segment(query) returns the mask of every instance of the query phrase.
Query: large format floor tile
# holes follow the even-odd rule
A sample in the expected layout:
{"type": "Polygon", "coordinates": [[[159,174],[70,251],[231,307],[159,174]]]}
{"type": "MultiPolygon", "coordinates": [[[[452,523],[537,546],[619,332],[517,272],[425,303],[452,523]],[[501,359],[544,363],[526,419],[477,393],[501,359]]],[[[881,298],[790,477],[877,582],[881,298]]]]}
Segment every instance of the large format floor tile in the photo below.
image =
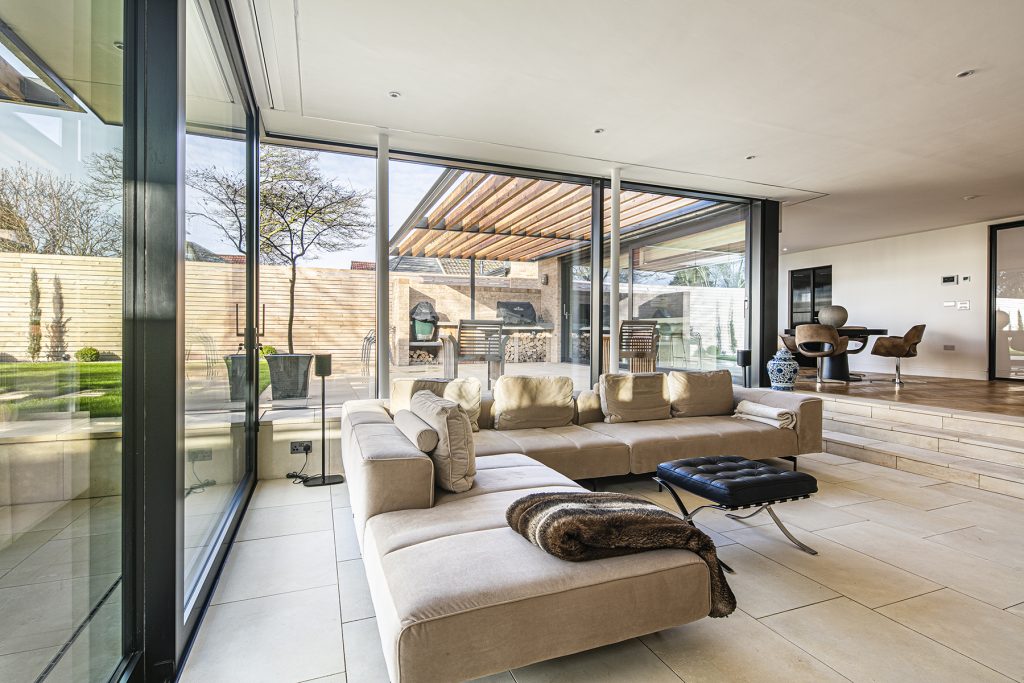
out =
{"type": "Polygon", "coordinates": [[[305,681],[345,671],[342,641],[343,637],[337,605],[337,590],[334,585],[210,606],[181,680],[187,682],[235,681],[281,683],[305,681]]]}
{"type": "Polygon", "coordinates": [[[212,602],[216,604],[336,584],[337,576],[333,537],[330,530],[247,541],[235,543],[227,559],[212,602]]]}
{"type": "Polygon", "coordinates": [[[880,608],[879,612],[910,628],[1016,680],[1024,680],[1024,618],[996,608],[949,589],[938,591],[880,608]]]}
{"type": "Polygon", "coordinates": [[[870,607],[877,607],[935,590],[941,586],[897,567],[800,529],[790,527],[793,533],[817,550],[819,554],[812,556],[800,550],[788,541],[774,525],[741,531],[729,532],[730,536],[743,545],[833,590],[870,607]]]}
{"type": "Polygon", "coordinates": [[[757,618],[838,597],[838,593],[738,543],[718,549],[718,556],[737,572],[727,577],[737,599],[738,607],[748,614],[757,618]]]}
{"type": "Polygon", "coordinates": [[[688,683],[728,681],[732,683],[775,681],[793,683],[804,681],[811,683],[843,680],[843,678],[806,652],[795,646],[761,623],[740,611],[724,619],[708,619],[644,636],[641,640],[683,680],[688,683]]]}
{"type": "Polygon", "coordinates": [[[763,621],[771,628],[802,649],[810,653],[841,674],[854,681],[918,681],[959,683],[1008,680],[1002,675],[928,638],[846,598],[833,600],[768,617],[763,621]]]}
{"type": "Polygon", "coordinates": [[[922,487],[910,486],[893,481],[877,478],[846,482],[842,485],[850,489],[882,498],[922,510],[930,510],[966,502],[967,499],[939,490],[933,486],[922,487]]]}
{"type": "Polygon", "coordinates": [[[333,512],[334,522],[334,534],[336,549],[336,560],[340,562],[361,558],[361,553],[358,543],[353,516],[350,508],[335,508],[333,512]]]}
{"type": "Polygon", "coordinates": [[[345,664],[346,675],[349,681],[363,683],[390,683],[375,618],[343,623],[345,664]]]}
{"type": "Polygon", "coordinates": [[[846,506],[843,510],[859,517],[920,537],[949,532],[971,526],[972,522],[968,521],[961,515],[951,514],[958,506],[929,511],[924,511],[888,500],[879,500],[846,506]]]}
{"type": "Polygon", "coordinates": [[[364,566],[360,559],[338,562],[338,581],[342,618],[344,622],[366,619],[375,616],[364,566]]]}
{"type": "Polygon", "coordinates": [[[326,501],[331,501],[331,487],[306,487],[300,484],[293,484],[291,480],[285,479],[275,479],[271,480],[259,480],[249,505],[248,509],[326,501]]]}
{"type": "Polygon", "coordinates": [[[319,502],[258,508],[247,511],[237,535],[237,540],[241,541],[311,532],[332,530],[333,524],[330,502],[326,501],[319,502]]]}
{"type": "Polygon", "coordinates": [[[883,558],[888,563],[1001,608],[1012,606],[1024,600],[1024,571],[1011,568],[938,544],[871,522],[823,530],[819,534],[847,547],[877,558],[883,558]]]}
{"type": "Polygon", "coordinates": [[[614,683],[679,683],[680,679],[661,659],[636,638],[620,643],[577,654],[546,661],[513,670],[513,674],[517,683],[588,683],[593,682],[614,683]]]}
{"type": "Polygon", "coordinates": [[[976,526],[945,533],[929,536],[927,540],[1004,565],[1024,570],[1024,529],[1009,531],[1003,528],[995,529],[980,526],[976,526]]]}

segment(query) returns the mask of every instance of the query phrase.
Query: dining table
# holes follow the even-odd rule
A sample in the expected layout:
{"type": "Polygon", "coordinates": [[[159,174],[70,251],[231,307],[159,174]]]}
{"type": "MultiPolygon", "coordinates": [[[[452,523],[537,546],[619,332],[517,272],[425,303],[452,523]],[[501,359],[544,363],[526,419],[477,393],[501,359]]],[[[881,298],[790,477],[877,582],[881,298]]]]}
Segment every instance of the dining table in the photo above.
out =
{"type": "MultiPolygon", "coordinates": [[[[856,381],[861,381],[861,377],[849,374],[849,354],[845,352],[834,356],[825,357],[823,361],[822,374],[823,379],[847,382],[856,381]]],[[[885,328],[859,327],[844,326],[836,328],[840,337],[858,337],[887,336],[890,332],[885,328]]],[[[786,335],[796,335],[795,327],[783,330],[786,335]]]]}

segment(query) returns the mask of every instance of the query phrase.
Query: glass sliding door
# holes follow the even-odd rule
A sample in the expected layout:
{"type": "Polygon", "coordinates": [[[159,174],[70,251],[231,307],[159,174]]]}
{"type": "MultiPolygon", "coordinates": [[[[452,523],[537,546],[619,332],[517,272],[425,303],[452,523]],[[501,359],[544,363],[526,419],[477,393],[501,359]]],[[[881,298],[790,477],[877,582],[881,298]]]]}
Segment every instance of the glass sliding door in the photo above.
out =
{"type": "Polygon", "coordinates": [[[0,300],[4,313],[0,329],[0,558],[0,678],[6,682],[107,680],[122,660],[122,313],[124,224],[122,202],[122,58],[118,46],[124,41],[121,2],[93,1],[79,11],[52,12],[37,3],[0,0],[0,68],[3,84],[0,100],[0,276],[5,284],[0,300]]]}
{"type": "Polygon", "coordinates": [[[185,412],[184,475],[184,605],[190,605],[211,569],[241,487],[250,484],[253,464],[247,431],[253,340],[245,331],[252,318],[246,262],[254,247],[248,242],[250,189],[249,156],[252,117],[227,52],[213,7],[205,0],[185,0],[185,104],[186,126],[185,157],[184,332],[185,412]]]}
{"type": "Polygon", "coordinates": [[[990,236],[992,257],[991,270],[992,301],[991,340],[991,371],[993,379],[1007,379],[1024,380],[1024,221],[992,227],[990,236]]]}

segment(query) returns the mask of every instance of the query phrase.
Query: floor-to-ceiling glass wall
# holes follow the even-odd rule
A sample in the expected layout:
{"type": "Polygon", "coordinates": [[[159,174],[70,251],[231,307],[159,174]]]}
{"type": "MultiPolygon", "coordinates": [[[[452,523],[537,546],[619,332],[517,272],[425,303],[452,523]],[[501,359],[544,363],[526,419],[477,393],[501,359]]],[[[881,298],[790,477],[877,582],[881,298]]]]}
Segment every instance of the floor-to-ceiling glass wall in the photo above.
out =
{"type": "Polygon", "coordinates": [[[572,376],[579,389],[589,386],[589,351],[579,354],[580,338],[586,346],[588,321],[579,319],[581,302],[589,302],[589,295],[575,297],[571,308],[563,305],[560,293],[564,286],[583,293],[577,280],[590,272],[563,268],[562,255],[578,253],[579,247],[589,243],[591,186],[557,180],[394,160],[390,161],[390,304],[392,377],[477,377],[485,390],[501,371],[507,374],[572,376]],[[486,349],[473,340],[472,325],[490,335],[498,322],[502,326],[486,349]],[[562,341],[566,333],[577,339],[567,347],[562,341]]]}
{"type": "MultiPolygon", "coordinates": [[[[704,370],[727,369],[741,382],[742,372],[735,364],[737,350],[748,348],[747,219],[749,212],[745,205],[683,195],[624,189],[621,196],[620,265],[620,320],[650,320],[657,333],[653,360],[656,369],[704,370]]],[[[603,287],[607,301],[610,287],[609,259],[604,260],[603,287]]],[[[620,371],[632,367],[628,359],[620,360],[620,371]]],[[[604,227],[607,246],[610,225],[604,227]]],[[[606,326],[609,311],[603,311],[606,326]]]]}
{"type": "Polygon", "coordinates": [[[0,322],[0,681],[107,681],[121,659],[121,517],[122,255],[124,235],[122,209],[122,3],[98,1],[46,11],[37,3],[4,1],[0,2],[0,229],[0,277],[4,284],[0,322]]]}
{"type": "Polygon", "coordinates": [[[263,143],[260,152],[259,291],[258,313],[260,318],[259,403],[261,424],[258,447],[260,478],[281,478],[289,474],[316,475],[321,473],[321,419],[326,417],[328,472],[340,473],[340,452],[330,447],[337,444],[341,404],[349,400],[375,396],[376,355],[375,234],[375,163],[374,157],[263,143]],[[330,373],[318,377],[314,356],[330,355],[330,373]]]}
{"type": "Polygon", "coordinates": [[[1024,221],[994,227],[990,238],[993,242],[992,287],[994,304],[992,308],[992,359],[991,364],[994,378],[1024,380],[1024,221]]]}
{"type": "Polygon", "coordinates": [[[184,262],[185,479],[184,484],[184,592],[186,604],[205,573],[228,518],[234,495],[252,466],[247,455],[246,419],[249,354],[243,341],[248,312],[246,266],[249,189],[247,168],[249,116],[239,79],[233,71],[211,5],[205,0],[186,0],[185,17],[185,203],[186,231],[184,262]]]}

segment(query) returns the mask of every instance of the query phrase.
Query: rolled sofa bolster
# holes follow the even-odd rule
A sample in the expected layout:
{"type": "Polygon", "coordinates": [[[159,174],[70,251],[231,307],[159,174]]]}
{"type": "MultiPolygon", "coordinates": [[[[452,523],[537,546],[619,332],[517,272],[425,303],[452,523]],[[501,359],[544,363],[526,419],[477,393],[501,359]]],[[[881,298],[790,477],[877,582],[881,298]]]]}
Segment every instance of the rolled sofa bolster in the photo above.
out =
{"type": "Polygon", "coordinates": [[[604,415],[601,405],[600,397],[597,392],[588,389],[580,392],[576,398],[577,410],[577,416],[576,423],[580,425],[604,421],[604,415]]]}
{"type": "Polygon", "coordinates": [[[797,415],[796,431],[798,444],[798,454],[815,453],[823,451],[822,435],[823,405],[821,399],[814,396],[756,388],[734,387],[734,401],[736,405],[743,400],[792,411],[797,415]]]}

